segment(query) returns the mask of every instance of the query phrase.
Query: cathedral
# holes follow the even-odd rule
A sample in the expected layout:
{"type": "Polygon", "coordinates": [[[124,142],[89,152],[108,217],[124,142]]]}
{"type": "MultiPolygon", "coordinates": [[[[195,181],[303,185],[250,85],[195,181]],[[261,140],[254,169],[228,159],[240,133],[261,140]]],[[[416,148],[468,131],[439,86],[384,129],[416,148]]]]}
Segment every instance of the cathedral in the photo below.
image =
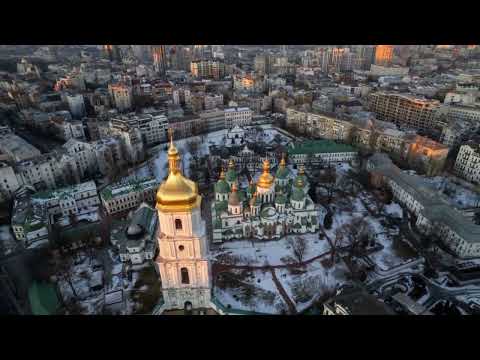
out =
{"type": "Polygon", "coordinates": [[[205,222],[201,217],[201,204],[202,198],[199,194],[197,184],[183,176],[179,167],[180,155],[173,143],[172,135],[170,132],[170,145],[168,151],[169,174],[158,189],[156,197],[156,207],[158,214],[158,225],[157,239],[159,252],[154,261],[161,278],[163,304],[157,313],[181,309],[211,309],[211,272],[208,257],[208,248],[205,222]]]}
{"type": "Polygon", "coordinates": [[[234,239],[258,239],[263,240],[278,239],[288,234],[304,234],[308,232],[313,233],[319,229],[319,215],[323,214],[323,209],[317,208],[308,194],[309,185],[302,166],[296,176],[288,169],[285,158],[282,158],[274,177],[270,172],[270,163],[267,158],[263,163],[263,171],[255,184],[252,180],[245,189],[240,188],[234,162],[230,160],[227,173],[222,170],[219,180],[215,185],[215,200],[212,205],[213,243],[219,243],[234,239]]]}

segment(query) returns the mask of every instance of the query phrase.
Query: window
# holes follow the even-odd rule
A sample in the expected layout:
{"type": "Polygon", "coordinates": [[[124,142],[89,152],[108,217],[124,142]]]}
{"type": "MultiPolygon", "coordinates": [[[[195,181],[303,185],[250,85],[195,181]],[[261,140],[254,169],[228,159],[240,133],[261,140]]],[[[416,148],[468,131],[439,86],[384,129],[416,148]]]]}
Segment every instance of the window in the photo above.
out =
{"type": "Polygon", "coordinates": [[[184,250],[184,246],[182,245],[180,245],[179,248],[180,251],[183,251],[184,250]]]}
{"type": "Polygon", "coordinates": [[[182,284],[189,284],[189,278],[188,269],[186,268],[181,268],[181,280],[182,284]]]}
{"type": "Polygon", "coordinates": [[[181,219],[175,219],[175,226],[176,230],[182,230],[182,223],[181,219]]]}

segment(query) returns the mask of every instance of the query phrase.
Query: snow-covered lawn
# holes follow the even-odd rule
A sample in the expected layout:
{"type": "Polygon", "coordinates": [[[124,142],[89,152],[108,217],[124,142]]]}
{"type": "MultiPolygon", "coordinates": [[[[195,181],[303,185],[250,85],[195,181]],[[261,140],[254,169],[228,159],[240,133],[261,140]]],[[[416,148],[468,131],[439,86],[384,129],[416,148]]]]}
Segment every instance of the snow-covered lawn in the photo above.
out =
{"type": "Polygon", "coordinates": [[[371,216],[365,207],[364,202],[370,207],[377,208],[370,198],[370,194],[366,192],[360,192],[356,198],[350,197],[347,198],[343,197],[337,200],[345,203],[347,207],[352,207],[344,211],[341,210],[344,206],[334,202],[332,207],[336,208],[334,215],[331,229],[325,230],[326,234],[333,240],[337,229],[347,223],[351,222],[353,218],[360,217],[364,218],[370,226],[371,232],[376,238],[376,242],[382,245],[383,249],[373,253],[369,256],[374,263],[384,271],[396,266],[404,263],[412,259],[406,259],[399,255],[394,246],[393,234],[398,233],[398,226],[394,225],[389,227],[381,224],[387,217],[402,218],[403,214],[401,206],[394,202],[384,207],[383,213],[376,217],[371,216]]]}
{"type": "MultiPolygon", "coordinates": [[[[65,303],[74,302],[81,306],[83,314],[102,314],[104,307],[105,295],[114,291],[123,291],[124,298],[128,298],[128,293],[134,289],[134,285],[138,279],[138,272],[133,272],[131,280],[123,274],[123,264],[120,260],[119,256],[108,250],[106,263],[110,262],[110,275],[108,275],[103,263],[97,256],[91,257],[84,252],[80,250],[75,257],[68,258],[69,266],[67,270],[57,274],[57,284],[61,295],[65,303]],[[92,287],[101,285],[101,289],[95,290],[92,287]]],[[[124,314],[129,314],[134,307],[130,300],[126,305],[122,312],[124,314]]]]}
{"type": "MultiPolygon", "coordinates": [[[[216,286],[214,290],[215,296],[224,306],[234,309],[271,314],[276,314],[280,312],[280,307],[286,308],[276,286],[272,279],[272,274],[268,271],[257,270],[249,272],[240,280],[230,283],[233,285],[222,288],[216,286]]],[[[233,270],[226,276],[239,276],[241,271],[233,270]]]]}
{"type": "Polygon", "coordinates": [[[307,265],[304,270],[305,272],[301,273],[296,270],[292,271],[288,269],[276,269],[276,274],[283,287],[296,306],[296,310],[300,312],[311,306],[314,301],[323,296],[330,295],[336,287],[341,285],[346,282],[346,274],[348,271],[345,267],[342,262],[337,263],[333,268],[324,268],[320,259],[313,262],[307,265]]]}
{"type": "MultiPolygon", "coordinates": [[[[190,176],[190,163],[192,156],[188,151],[188,147],[187,144],[192,141],[199,141],[199,147],[197,153],[199,157],[205,156],[209,154],[209,147],[213,145],[224,145],[228,130],[224,129],[206,134],[183,139],[175,140],[175,145],[181,154],[182,160],[181,168],[182,168],[186,176],[190,176]]],[[[162,181],[167,174],[167,154],[168,144],[159,145],[159,150],[153,161],[153,171],[156,178],[162,181]]],[[[273,141],[274,137],[278,134],[282,140],[282,144],[286,144],[292,140],[290,139],[275,129],[265,125],[264,130],[264,137],[256,139],[255,141],[262,141],[268,144],[273,141]]]]}
{"type": "MultiPolygon", "coordinates": [[[[257,241],[252,244],[250,240],[229,241],[222,244],[221,249],[212,251],[210,255],[214,258],[221,254],[227,254],[237,256],[241,256],[244,261],[237,264],[238,265],[246,264],[254,266],[273,265],[284,265],[281,259],[285,257],[292,256],[292,250],[287,243],[287,238],[270,241],[257,241]]],[[[307,249],[304,258],[306,260],[324,253],[330,250],[329,242],[325,239],[319,240],[318,233],[313,234],[289,235],[292,237],[299,236],[305,238],[307,245],[307,249]]]]}
{"type": "Polygon", "coordinates": [[[390,215],[390,216],[402,219],[403,217],[403,210],[399,204],[395,202],[391,202],[393,203],[387,204],[384,208],[384,213],[390,215]]]}

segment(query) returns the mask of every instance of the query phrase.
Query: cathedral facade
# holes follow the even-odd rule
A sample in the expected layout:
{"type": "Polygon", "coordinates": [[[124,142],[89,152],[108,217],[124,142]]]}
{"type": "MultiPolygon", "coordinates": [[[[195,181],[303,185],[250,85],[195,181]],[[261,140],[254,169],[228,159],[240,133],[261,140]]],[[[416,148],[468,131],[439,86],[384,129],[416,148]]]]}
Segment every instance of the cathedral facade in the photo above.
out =
{"type": "Polygon", "coordinates": [[[320,215],[324,214],[323,208],[317,208],[308,194],[309,185],[302,166],[296,176],[288,169],[285,158],[282,158],[275,176],[270,173],[270,163],[267,158],[263,163],[263,171],[255,184],[252,180],[246,188],[240,188],[238,178],[233,160],[229,162],[228,171],[220,173],[220,178],[215,185],[215,200],[212,205],[213,243],[219,243],[234,239],[258,239],[263,240],[278,239],[289,234],[298,234],[313,233],[319,230],[320,215]]]}

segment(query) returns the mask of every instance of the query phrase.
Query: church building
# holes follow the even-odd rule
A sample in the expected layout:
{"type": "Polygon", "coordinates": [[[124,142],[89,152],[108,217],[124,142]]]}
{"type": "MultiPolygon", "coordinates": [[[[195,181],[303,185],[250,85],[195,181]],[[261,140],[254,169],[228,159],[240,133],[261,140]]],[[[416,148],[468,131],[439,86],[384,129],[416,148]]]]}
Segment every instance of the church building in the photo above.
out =
{"type": "Polygon", "coordinates": [[[308,193],[309,185],[302,165],[296,176],[288,169],[285,158],[281,159],[275,178],[270,172],[270,163],[267,158],[263,163],[263,171],[255,184],[252,180],[246,188],[240,188],[239,182],[234,163],[230,161],[228,170],[225,174],[222,170],[219,181],[215,185],[215,200],[212,205],[213,243],[219,243],[234,239],[258,239],[262,240],[279,239],[288,234],[298,234],[313,233],[319,230],[319,219],[325,212],[323,208],[316,207],[308,193]]]}

